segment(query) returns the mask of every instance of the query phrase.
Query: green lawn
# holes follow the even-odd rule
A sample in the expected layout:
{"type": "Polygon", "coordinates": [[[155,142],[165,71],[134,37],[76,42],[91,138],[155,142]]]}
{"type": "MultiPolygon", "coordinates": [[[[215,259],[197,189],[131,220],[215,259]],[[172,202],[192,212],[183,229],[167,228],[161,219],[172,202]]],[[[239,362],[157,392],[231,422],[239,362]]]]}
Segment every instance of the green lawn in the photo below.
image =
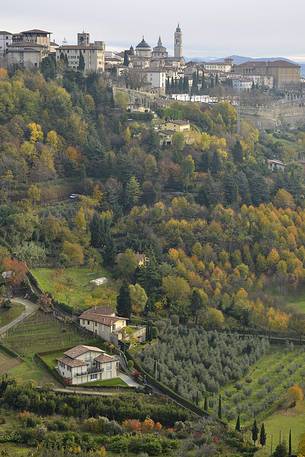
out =
{"type": "Polygon", "coordinates": [[[0,308],[0,327],[2,327],[8,324],[21,315],[25,308],[22,304],[17,303],[13,303],[10,309],[2,308],[0,308]]]}
{"type": "Polygon", "coordinates": [[[298,448],[298,444],[302,435],[305,433],[305,403],[303,402],[298,404],[296,408],[286,411],[280,411],[265,420],[265,424],[267,435],[267,445],[265,449],[261,449],[256,455],[258,457],[269,457],[271,442],[273,442],[273,450],[279,442],[280,436],[288,445],[289,431],[292,430],[292,447],[294,452],[296,453],[298,448]]]}
{"type": "Polygon", "coordinates": [[[222,389],[223,407],[224,417],[234,425],[238,415],[241,416],[242,425],[248,425],[252,423],[254,417],[261,421],[275,412],[280,400],[285,394],[290,386],[294,384],[300,384],[304,382],[305,374],[305,353],[304,348],[292,348],[278,347],[272,349],[270,353],[261,359],[244,378],[222,389]]]}
{"type": "Polygon", "coordinates": [[[15,351],[23,357],[23,362],[9,370],[8,373],[18,381],[22,382],[32,380],[39,384],[56,383],[55,379],[42,367],[34,361],[34,356],[36,353],[52,351],[61,353],[64,349],[73,347],[79,344],[98,345],[101,343],[93,337],[89,338],[82,333],[76,328],[70,324],[61,322],[57,320],[51,315],[40,311],[15,328],[11,329],[3,340],[4,344],[15,351]]]}
{"type": "Polygon", "coordinates": [[[83,386],[90,387],[128,387],[128,386],[122,379],[118,378],[114,378],[114,379],[105,380],[101,380],[83,384],[83,386]]]}
{"type": "Polygon", "coordinates": [[[64,303],[78,312],[96,305],[116,306],[116,299],[118,292],[118,287],[116,283],[110,276],[108,272],[101,268],[92,272],[89,268],[82,267],[80,268],[52,269],[42,268],[32,270],[32,273],[38,282],[42,290],[49,293],[58,301],[64,303]],[[100,277],[107,277],[109,282],[105,285],[97,286],[89,282],[100,277]]]}

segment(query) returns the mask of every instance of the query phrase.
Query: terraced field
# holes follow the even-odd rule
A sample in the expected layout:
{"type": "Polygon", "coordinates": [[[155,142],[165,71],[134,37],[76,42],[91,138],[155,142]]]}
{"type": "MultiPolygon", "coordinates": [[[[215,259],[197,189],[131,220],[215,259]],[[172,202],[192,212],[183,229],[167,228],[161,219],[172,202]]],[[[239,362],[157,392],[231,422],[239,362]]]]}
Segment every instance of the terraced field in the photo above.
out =
{"type": "Polygon", "coordinates": [[[6,374],[10,370],[16,367],[21,363],[19,359],[15,358],[12,357],[7,354],[0,348],[0,376],[6,374]]]}
{"type": "Polygon", "coordinates": [[[34,361],[34,355],[39,352],[58,351],[80,344],[96,345],[96,340],[85,335],[69,323],[60,322],[52,316],[40,311],[16,327],[9,331],[3,341],[6,346],[19,354],[23,357],[22,363],[13,363],[15,359],[11,360],[9,356],[5,359],[6,367],[5,373],[7,372],[18,381],[23,382],[33,380],[39,384],[56,383],[54,378],[41,366],[34,361]]]}

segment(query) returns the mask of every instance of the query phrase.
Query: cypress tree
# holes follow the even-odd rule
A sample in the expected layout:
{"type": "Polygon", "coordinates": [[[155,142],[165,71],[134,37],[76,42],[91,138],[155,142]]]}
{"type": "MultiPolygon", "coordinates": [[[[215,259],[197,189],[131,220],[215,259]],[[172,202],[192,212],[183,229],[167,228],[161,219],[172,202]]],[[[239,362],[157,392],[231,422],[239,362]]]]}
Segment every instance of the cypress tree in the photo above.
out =
{"type": "Polygon", "coordinates": [[[257,441],[258,437],[259,430],[258,429],[256,420],[255,419],[251,430],[252,434],[252,440],[254,444],[255,445],[257,441]]]}
{"type": "Polygon", "coordinates": [[[221,419],[222,419],[222,400],[221,395],[219,395],[218,406],[218,418],[221,419]]]}
{"type": "Polygon", "coordinates": [[[208,399],[209,398],[205,397],[204,404],[204,411],[207,412],[208,412],[208,399]]]}
{"type": "Polygon", "coordinates": [[[233,158],[235,163],[241,163],[243,160],[243,149],[240,141],[238,140],[237,140],[232,150],[232,152],[233,158]]]}
{"type": "Polygon", "coordinates": [[[263,423],[261,427],[260,434],[260,443],[263,448],[266,444],[266,435],[264,423],[263,423]]]}
{"type": "Polygon", "coordinates": [[[240,418],[239,414],[236,422],[235,430],[239,432],[241,432],[240,418]]]}
{"type": "Polygon", "coordinates": [[[79,62],[78,67],[78,71],[83,72],[85,69],[85,62],[84,57],[82,52],[80,50],[79,62]]]}
{"type": "Polygon", "coordinates": [[[131,314],[132,307],[129,290],[128,284],[125,281],[121,286],[117,300],[117,309],[118,315],[123,317],[130,318],[131,314]]]}

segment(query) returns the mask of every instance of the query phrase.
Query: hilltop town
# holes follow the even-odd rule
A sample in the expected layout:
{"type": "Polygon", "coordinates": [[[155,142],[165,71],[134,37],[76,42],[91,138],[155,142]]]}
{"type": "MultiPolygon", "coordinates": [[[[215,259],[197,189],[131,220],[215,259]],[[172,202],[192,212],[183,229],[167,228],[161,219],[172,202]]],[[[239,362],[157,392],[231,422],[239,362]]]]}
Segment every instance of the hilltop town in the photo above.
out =
{"type": "Polygon", "coordinates": [[[127,86],[136,89],[144,89],[161,95],[170,94],[188,94],[197,95],[203,93],[208,89],[220,86],[238,91],[248,91],[253,88],[276,89],[297,89],[301,83],[300,66],[287,60],[251,61],[235,66],[232,59],[228,58],[221,61],[201,62],[185,61],[183,49],[183,29],[178,25],[173,36],[174,56],[170,56],[160,37],[153,48],[143,37],[138,44],[120,52],[113,52],[107,49],[104,41],[90,41],[90,33],[77,33],[77,40],[75,44],[65,44],[60,45],[52,41],[52,32],[36,29],[15,33],[0,30],[0,62],[6,67],[39,68],[44,60],[48,59],[64,63],[71,70],[80,70],[87,74],[91,72],[106,73],[118,83],[125,81],[127,86]]]}

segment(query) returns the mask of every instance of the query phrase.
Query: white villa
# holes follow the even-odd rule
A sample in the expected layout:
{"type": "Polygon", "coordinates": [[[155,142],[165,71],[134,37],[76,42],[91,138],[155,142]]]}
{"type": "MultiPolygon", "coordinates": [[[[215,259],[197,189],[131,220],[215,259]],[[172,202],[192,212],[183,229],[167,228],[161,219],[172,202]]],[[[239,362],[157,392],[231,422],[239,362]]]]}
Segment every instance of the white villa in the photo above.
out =
{"type": "Polygon", "coordinates": [[[106,341],[116,344],[123,339],[123,330],[127,325],[127,319],[123,317],[116,316],[111,308],[103,307],[94,307],[84,312],[79,316],[79,320],[80,326],[91,332],[96,334],[106,341]]]}
{"type": "MultiPolygon", "coordinates": [[[[146,326],[127,326],[128,319],[124,317],[116,316],[113,310],[108,307],[94,307],[82,313],[79,317],[79,322],[80,326],[93,333],[99,336],[106,341],[118,346],[120,341],[130,341],[132,339],[142,344],[146,339],[146,326]]],[[[144,256],[138,257],[139,265],[141,261],[143,265],[149,260],[144,256]]]]}
{"type": "Polygon", "coordinates": [[[119,362],[117,358],[109,355],[99,348],[95,347],[81,345],[73,348],[65,352],[63,357],[59,358],[57,362],[57,370],[67,385],[76,385],[101,380],[113,379],[118,377],[119,366],[119,362]]]}

